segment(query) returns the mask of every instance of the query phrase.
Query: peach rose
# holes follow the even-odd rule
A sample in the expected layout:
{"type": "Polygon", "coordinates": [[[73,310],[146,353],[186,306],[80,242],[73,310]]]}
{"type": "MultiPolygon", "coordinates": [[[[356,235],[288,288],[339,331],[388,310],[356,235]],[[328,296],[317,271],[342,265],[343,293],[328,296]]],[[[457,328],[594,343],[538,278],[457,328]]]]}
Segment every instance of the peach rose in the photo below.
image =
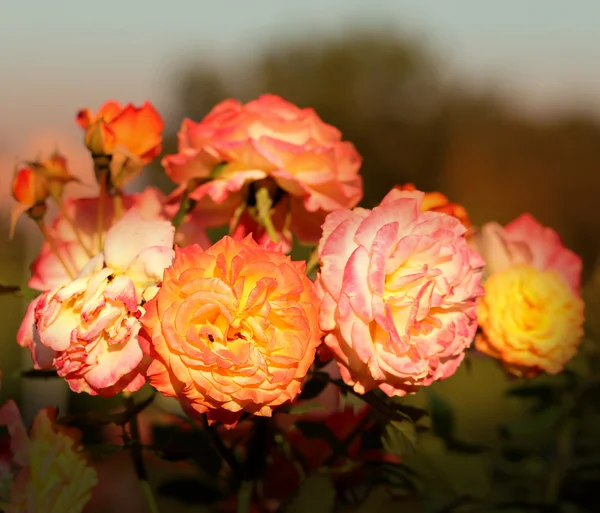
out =
{"type": "Polygon", "coordinates": [[[188,182],[195,181],[199,184],[191,194],[191,198],[199,202],[197,208],[209,211],[214,220],[206,219],[213,225],[222,224],[223,218],[230,219],[236,208],[249,195],[248,184],[259,181],[270,189],[275,205],[286,195],[290,197],[290,228],[301,240],[309,242],[318,240],[325,215],[331,211],[355,206],[362,198],[362,180],[358,173],[362,158],[351,143],[342,141],[340,132],[320,119],[313,109],[298,107],[275,95],[264,95],[244,105],[232,99],[221,102],[199,123],[185,119],[179,133],[179,152],[162,159],[168,177],[185,188],[188,182]]]}
{"type": "Polygon", "coordinates": [[[11,472],[2,476],[3,481],[15,474],[9,494],[5,502],[9,505],[3,510],[7,513],[81,513],[91,497],[92,489],[97,485],[97,475],[84,456],[79,441],[79,431],[63,428],[55,425],[56,409],[48,408],[41,410],[35,418],[28,435],[17,406],[13,401],[9,401],[0,408],[0,425],[7,427],[10,438],[11,468],[3,468],[4,472],[11,472]]]}
{"type": "Polygon", "coordinates": [[[479,302],[477,312],[482,333],[476,337],[476,349],[498,359],[507,371],[518,376],[532,377],[543,372],[555,374],[561,371],[565,365],[576,353],[583,334],[584,306],[579,294],[582,262],[580,257],[564,247],[557,233],[539,223],[530,214],[524,214],[503,228],[497,223],[487,223],[476,238],[476,244],[486,260],[486,273],[488,277],[484,283],[485,295],[479,302]]]}
{"type": "MultiPolygon", "coordinates": [[[[421,206],[421,211],[432,211],[451,215],[458,218],[468,231],[464,234],[468,237],[472,231],[472,224],[465,208],[461,205],[456,203],[452,203],[445,195],[439,192],[425,192],[421,206]]],[[[394,187],[401,191],[416,191],[415,185],[411,183],[408,183],[401,186],[394,187]]]]}
{"type": "Polygon", "coordinates": [[[17,203],[11,211],[10,220],[10,237],[13,237],[16,224],[19,217],[26,212],[31,212],[34,207],[40,206],[39,216],[34,213],[34,217],[42,218],[46,211],[45,202],[50,193],[47,181],[38,173],[28,167],[23,167],[16,170],[12,185],[12,194],[17,203]]]}
{"type": "Polygon", "coordinates": [[[110,182],[115,188],[120,189],[137,175],[143,166],[150,162],[159,155],[162,149],[162,132],[164,128],[164,123],[160,115],[150,103],[146,101],[140,108],[128,103],[124,108],[118,102],[108,101],[99,110],[95,116],[90,109],[83,109],[78,112],[76,121],[86,133],[85,142],[93,156],[110,156],[110,182]]]}
{"type": "Polygon", "coordinates": [[[323,299],[320,314],[320,326],[327,334],[324,341],[338,363],[343,380],[361,394],[378,387],[389,396],[402,396],[453,374],[464,357],[464,351],[471,345],[477,326],[475,314],[476,299],[482,292],[480,281],[484,262],[478,254],[467,246],[464,227],[457,218],[436,212],[421,212],[423,192],[394,190],[389,193],[373,211],[359,208],[334,212],[327,217],[318,249],[321,265],[316,281],[317,291],[323,299]]]}
{"type": "Polygon", "coordinates": [[[150,354],[155,358],[147,372],[150,384],[167,396],[179,398],[182,403],[200,413],[206,413],[210,423],[220,421],[229,427],[234,427],[244,411],[263,416],[270,416],[273,408],[294,399],[300,391],[303,379],[314,359],[316,349],[320,342],[318,323],[318,303],[313,284],[305,275],[305,262],[293,262],[279,250],[260,246],[249,237],[242,241],[225,237],[204,252],[198,245],[177,250],[173,265],[166,269],[162,285],[156,296],[145,305],[146,313],[142,318],[144,334],[149,340],[150,354]]]}
{"type": "Polygon", "coordinates": [[[73,391],[98,395],[111,396],[122,391],[136,392],[145,382],[144,373],[149,360],[144,357],[138,336],[141,325],[138,318],[145,312],[140,304],[156,294],[164,270],[173,260],[173,226],[167,221],[147,221],[136,209],[132,209],[108,231],[102,253],[88,262],[74,281],[42,295],[35,308],[35,327],[40,344],[56,352],[52,362],[59,376],[64,377],[73,391]]]}

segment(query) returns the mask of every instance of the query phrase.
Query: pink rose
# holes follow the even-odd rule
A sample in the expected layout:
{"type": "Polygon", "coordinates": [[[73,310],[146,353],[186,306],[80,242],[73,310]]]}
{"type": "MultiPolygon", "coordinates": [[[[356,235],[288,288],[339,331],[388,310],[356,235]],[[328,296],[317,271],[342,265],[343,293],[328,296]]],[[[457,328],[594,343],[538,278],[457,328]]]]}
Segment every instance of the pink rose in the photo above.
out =
{"type": "Polygon", "coordinates": [[[162,159],[168,177],[185,188],[188,182],[195,180],[198,184],[190,197],[199,203],[196,208],[207,211],[207,225],[217,226],[231,218],[235,210],[248,195],[248,184],[258,181],[270,188],[275,204],[286,196],[290,197],[291,229],[302,241],[316,242],[320,236],[322,220],[329,211],[356,206],[362,196],[362,180],[358,173],[362,158],[351,143],[342,141],[340,132],[334,127],[323,122],[313,109],[298,107],[275,95],[264,95],[244,105],[232,99],[221,102],[199,123],[185,119],[179,133],[179,152],[162,159]]]}
{"type": "Polygon", "coordinates": [[[486,262],[486,274],[491,275],[502,272],[511,267],[518,264],[525,264],[530,265],[540,271],[556,270],[560,273],[575,293],[579,293],[582,265],[582,261],[580,257],[564,246],[558,234],[552,229],[541,224],[530,214],[524,213],[504,227],[494,222],[485,224],[475,239],[475,246],[484,258],[486,262]]]}
{"type": "MultiPolygon", "coordinates": [[[[60,212],[48,226],[48,232],[55,242],[59,252],[74,275],[78,275],[82,269],[90,261],[90,253],[95,256],[99,251],[98,224],[98,197],[70,199],[64,202],[66,214],[74,221],[79,234],[78,238],[71,224],[60,212]]],[[[31,265],[32,275],[28,283],[31,288],[41,291],[53,290],[72,281],[69,275],[48,243],[44,242],[39,255],[31,265]]],[[[167,202],[166,196],[156,188],[148,187],[141,193],[123,196],[123,201],[125,212],[135,207],[146,220],[155,221],[172,219],[178,208],[177,204],[167,202]]],[[[39,338],[34,327],[34,313],[39,297],[30,303],[17,335],[17,341],[20,346],[28,348],[32,353],[34,368],[51,368],[54,352],[39,343],[39,338]]],[[[175,242],[182,246],[195,243],[204,248],[210,247],[210,241],[203,227],[203,221],[199,213],[193,212],[175,236],[175,242]]],[[[104,239],[107,230],[116,222],[112,201],[106,201],[104,205],[105,221],[104,239]]]]}
{"type": "Polygon", "coordinates": [[[171,264],[174,255],[173,246],[174,227],[168,221],[147,221],[137,209],[132,209],[108,231],[102,252],[84,267],[76,280],[43,294],[35,307],[35,327],[40,344],[55,352],[52,363],[58,374],[66,379],[72,390],[97,395],[111,396],[122,391],[137,391],[145,382],[145,371],[149,363],[142,350],[138,336],[141,325],[139,319],[144,313],[141,303],[150,299],[156,294],[165,268],[171,264]]]}
{"type": "Polygon", "coordinates": [[[421,212],[422,192],[394,189],[373,209],[341,210],[328,215],[318,249],[322,266],[316,280],[318,292],[323,299],[320,315],[321,329],[327,333],[324,342],[337,360],[343,380],[358,392],[363,393],[378,387],[389,396],[402,396],[453,374],[463,358],[465,349],[471,345],[477,326],[475,313],[476,298],[482,294],[480,282],[484,262],[476,252],[468,247],[464,236],[466,229],[456,217],[436,212],[421,212]]]}

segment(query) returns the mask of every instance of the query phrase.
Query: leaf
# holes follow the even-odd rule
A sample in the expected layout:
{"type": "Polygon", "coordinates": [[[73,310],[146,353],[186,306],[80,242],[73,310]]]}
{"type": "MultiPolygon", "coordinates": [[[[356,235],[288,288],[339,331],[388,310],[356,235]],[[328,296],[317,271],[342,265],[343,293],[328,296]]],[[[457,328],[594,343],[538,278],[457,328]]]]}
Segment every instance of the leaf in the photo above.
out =
{"type": "Polygon", "coordinates": [[[207,483],[201,480],[192,478],[179,477],[162,484],[157,489],[158,494],[163,496],[177,499],[188,504],[199,505],[210,505],[223,498],[224,494],[215,483],[207,483]]]}
{"type": "Polygon", "coordinates": [[[429,404],[430,416],[432,424],[432,430],[435,435],[445,440],[449,440],[452,439],[455,431],[455,417],[450,403],[440,395],[429,389],[429,404]]]}
{"type": "Polygon", "coordinates": [[[301,485],[298,491],[294,495],[283,507],[278,510],[279,513],[333,513],[335,508],[336,492],[329,473],[322,471],[310,475],[301,485]]]}
{"type": "Polygon", "coordinates": [[[209,174],[209,178],[212,179],[219,177],[224,171],[225,169],[225,166],[229,163],[225,161],[217,164],[212,169],[209,174]]]}
{"type": "Polygon", "coordinates": [[[416,424],[421,420],[429,416],[429,412],[423,408],[419,408],[414,406],[403,404],[396,399],[394,399],[392,404],[393,404],[396,411],[409,418],[412,422],[416,424]]]}
{"type": "Polygon", "coordinates": [[[505,438],[521,437],[542,435],[544,436],[556,426],[558,422],[565,413],[564,407],[560,406],[553,406],[533,415],[518,419],[504,424],[500,427],[501,433],[505,438]]]}
{"type": "Polygon", "coordinates": [[[41,378],[45,379],[58,377],[57,373],[55,369],[43,369],[45,370],[37,369],[29,369],[31,370],[21,372],[21,377],[37,379],[41,378]]]}
{"type": "Polygon", "coordinates": [[[283,406],[277,410],[292,415],[301,415],[317,410],[323,410],[325,409],[323,405],[318,403],[306,403],[302,404],[283,406]]]}
{"type": "Polygon", "coordinates": [[[328,378],[327,374],[323,373],[316,373],[312,378],[305,382],[301,393],[299,399],[302,400],[308,400],[318,396],[328,385],[328,378]]]}
{"type": "Polygon", "coordinates": [[[387,452],[398,456],[403,456],[409,453],[414,453],[417,445],[417,435],[415,425],[409,420],[403,421],[389,421],[382,436],[382,445],[387,452]]]}
{"type": "Polygon", "coordinates": [[[315,438],[322,439],[328,442],[334,452],[342,450],[342,444],[338,438],[333,433],[329,427],[325,423],[300,420],[293,425],[307,438],[315,438]]]}
{"type": "Polygon", "coordinates": [[[113,444],[106,442],[108,443],[89,444],[85,446],[85,451],[95,458],[100,458],[112,455],[117,453],[124,449],[124,446],[120,445],[113,444]]]}
{"type": "Polygon", "coordinates": [[[0,284],[0,295],[8,295],[12,294],[16,295],[20,295],[21,291],[21,290],[20,286],[0,284]]]}
{"type": "Polygon", "coordinates": [[[67,415],[58,419],[58,423],[65,425],[83,427],[90,427],[114,424],[120,426],[127,424],[133,417],[141,412],[153,402],[156,393],[154,393],[144,400],[135,404],[132,408],[118,413],[113,414],[94,411],[90,411],[84,414],[78,415],[67,415]]]}
{"type": "Polygon", "coordinates": [[[193,460],[207,475],[212,476],[217,474],[221,468],[222,464],[222,458],[213,446],[205,431],[195,430],[189,431],[185,431],[177,426],[169,425],[158,425],[153,428],[153,438],[157,441],[154,446],[160,458],[169,461],[193,460]]]}

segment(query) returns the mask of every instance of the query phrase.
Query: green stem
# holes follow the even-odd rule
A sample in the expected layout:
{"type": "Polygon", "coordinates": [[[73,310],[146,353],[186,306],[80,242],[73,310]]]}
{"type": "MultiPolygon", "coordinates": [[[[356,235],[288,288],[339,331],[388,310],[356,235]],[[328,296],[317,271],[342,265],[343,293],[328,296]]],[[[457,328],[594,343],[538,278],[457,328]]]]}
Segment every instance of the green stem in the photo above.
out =
{"type": "Polygon", "coordinates": [[[237,501],[236,513],[249,513],[252,499],[253,491],[253,481],[249,481],[243,480],[241,486],[238,492],[237,501]]]}
{"type": "Polygon", "coordinates": [[[179,209],[171,221],[176,230],[181,224],[184,220],[186,216],[190,211],[193,207],[193,203],[189,196],[189,192],[186,190],[184,190],[179,209]]]}
{"type": "Polygon", "coordinates": [[[257,212],[259,221],[264,228],[271,239],[274,243],[279,244],[279,239],[277,233],[272,221],[270,210],[271,210],[272,202],[269,191],[267,187],[261,187],[256,193],[257,212]]]}
{"type": "Polygon", "coordinates": [[[556,455],[555,462],[551,470],[545,493],[545,500],[546,504],[554,505],[559,497],[562,481],[571,456],[572,437],[574,432],[575,424],[573,417],[570,416],[563,419],[558,435],[556,445],[556,455]]]}
{"type": "Polygon", "coordinates": [[[235,477],[239,480],[242,480],[243,471],[236,457],[223,442],[216,431],[214,427],[209,425],[205,415],[203,415],[202,418],[204,424],[217,450],[223,459],[226,461],[235,477]]]}
{"type": "MultiPolygon", "coordinates": [[[[149,509],[150,513],[160,513],[152,488],[150,484],[142,453],[142,446],[140,442],[140,438],[138,418],[137,413],[131,417],[129,422],[131,441],[130,453],[133,465],[144,495],[146,503],[149,509]]],[[[124,399],[127,410],[133,410],[135,406],[134,398],[131,394],[123,393],[124,399]]]]}

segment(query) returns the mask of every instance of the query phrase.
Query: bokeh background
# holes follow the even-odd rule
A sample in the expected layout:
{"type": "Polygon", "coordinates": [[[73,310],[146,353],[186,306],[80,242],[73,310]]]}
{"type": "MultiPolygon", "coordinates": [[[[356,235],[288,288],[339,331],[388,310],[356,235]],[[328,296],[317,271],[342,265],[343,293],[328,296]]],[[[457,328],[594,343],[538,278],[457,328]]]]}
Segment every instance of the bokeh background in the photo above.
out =
{"type": "MultiPolygon", "coordinates": [[[[80,107],[98,108],[106,99],[137,103],[150,100],[163,115],[166,123],[164,153],[176,152],[176,132],[184,116],[198,121],[218,102],[230,96],[246,101],[268,91],[303,106],[313,106],[324,120],[338,127],[364,157],[365,196],[362,205],[372,208],[394,184],[412,182],[421,190],[438,190],[466,206],[475,225],[494,219],[504,224],[526,210],[559,232],[566,245],[584,257],[584,279],[590,277],[600,250],[600,37],[600,4],[592,0],[568,3],[557,0],[505,1],[501,2],[420,0],[253,0],[173,0],[166,2],[131,0],[78,1],[74,0],[25,0],[0,3],[0,283],[23,284],[41,239],[25,217],[19,223],[15,239],[8,241],[9,184],[17,161],[59,148],[84,183],[70,190],[77,195],[94,194],[92,166],[73,116],[80,107]]],[[[469,371],[463,366],[457,376],[438,386],[455,408],[460,436],[482,443],[494,443],[499,421],[521,414],[521,404],[503,395],[507,382],[495,363],[482,358],[469,371]]],[[[30,362],[13,341],[25,306],[19,298],[1,296],[0,301],[0,363],[3,371],[2,398],[20,398],[28,418],[47,401],[77,410],[83,398],[66,399],[62,382],[36,382],[18,377],[19,370],[30,362]]],[[[171,189],[158,164],[146,170],[145,182],[171,189]]],[[[482,479],[469,486],[488,487],[479,458],[468,471],[482,479]]],[[[458,466],[449,458],[446,472],[452,480],[458,467],[468,469],[466,460],[458,466]]]]}

